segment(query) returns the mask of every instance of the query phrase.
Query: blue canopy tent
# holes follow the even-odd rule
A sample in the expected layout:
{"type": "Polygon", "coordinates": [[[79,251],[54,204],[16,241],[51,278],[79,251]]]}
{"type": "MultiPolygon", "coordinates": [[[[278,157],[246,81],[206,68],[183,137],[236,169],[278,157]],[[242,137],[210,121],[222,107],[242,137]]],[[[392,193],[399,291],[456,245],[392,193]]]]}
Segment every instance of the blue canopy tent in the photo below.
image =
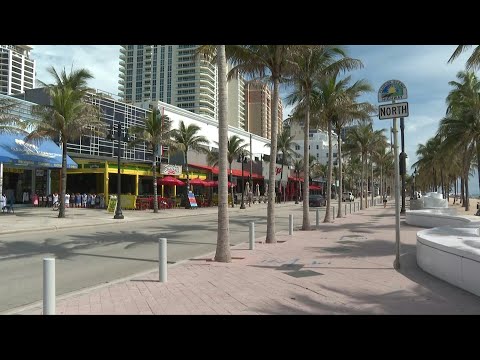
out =
{"type": "MultiPolygon", "coordinates": [[[[4,164],[10,164],[22,166],[26,166],[50,168],[62,168],[62,150],[51,140],[45,140],[38,144],[38,145],[32,142],[25,142],[23,134],[0,134],[0,162],[4,164]]],[[[67,154],[67,168],[78,168],[78,166],[67,154]]]]}
{"type": "MultiPolygon", "coordinates": [[[[38,144],[24,141],[24,135],[19,133],[15,134],[0,134],[0,195],[3,194],[3,164],[19,167],[62,168],[62,150],[51,140],[45,140],[38,144]]],[[[78,168],[78,166],[67,154],[67,168],[78,168]]]]}

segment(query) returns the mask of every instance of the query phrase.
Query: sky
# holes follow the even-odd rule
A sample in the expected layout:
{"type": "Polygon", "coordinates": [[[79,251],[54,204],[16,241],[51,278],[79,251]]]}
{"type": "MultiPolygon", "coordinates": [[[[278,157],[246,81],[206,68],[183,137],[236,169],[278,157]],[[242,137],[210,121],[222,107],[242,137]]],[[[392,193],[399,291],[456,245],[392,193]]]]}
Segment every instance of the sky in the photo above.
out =
{"type": "MultiPolygon", "coordinates": [[[[345,47],[349,56],[362,60],[364,68],[350,72],[353,81],[367,79],[375,91],[359,99],[378,105],[377,96],[378,89],[385,81],[393,79],[402,81],[406,86],[408,91],[409,117],[405,119],[405,151],[407,155],[407,171],[411,173],[410,167],[416,160],[415,154],[418,144],[423,144],[435,134],[439,122],[445,114],[446,108],[445,99],[450,89],[448,82],[456,79],[457,72],[463,70],[471,50],[464,53],[451,64],[446,64],[457,45],[354,45],[345,47]]],[[[119,56],[119,45],[35,45],[31,55],[37,62],[37,79],[48,83],[53,81],[45,69],[53,65],[56,69],[67,68],[88,68],[95,76],[90,82],[91,86],[114,94],[118,94],[119,56]]],[[[382,120],[374,119],[374,129],[389,129],[393,120],[382,120]]],[[[293,107],[284,104],[284,118],[288,117],[293,107]]],[[[479,193],[477,180],[475,192],[479,193]]],[[[390,139],[390,134],[386,132],[387,138],[390,139]]],[[[282,96],[286,95],[283,91],[282,96]]]]}

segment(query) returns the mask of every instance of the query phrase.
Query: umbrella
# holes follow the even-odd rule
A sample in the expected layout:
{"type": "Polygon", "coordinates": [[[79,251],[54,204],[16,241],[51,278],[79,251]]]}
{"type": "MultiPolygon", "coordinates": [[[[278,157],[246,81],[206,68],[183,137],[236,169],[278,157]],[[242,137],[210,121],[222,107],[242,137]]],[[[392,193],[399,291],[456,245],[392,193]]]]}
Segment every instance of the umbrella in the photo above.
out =
{"type": "Polygon", "coordinates": [[[169,185],[184,186],[185,184],[185,183],[178,179],[170,176],[166,176],[158,180],[157,183],[163,185],[169,185]]]}
{"type": "Polygon", "coordinates": [[[207,186],[206,184],[207,182],[199,178],[195,178],[195,179],[190,180],[190,184],[193,185],[198,185],[207,186]]]}

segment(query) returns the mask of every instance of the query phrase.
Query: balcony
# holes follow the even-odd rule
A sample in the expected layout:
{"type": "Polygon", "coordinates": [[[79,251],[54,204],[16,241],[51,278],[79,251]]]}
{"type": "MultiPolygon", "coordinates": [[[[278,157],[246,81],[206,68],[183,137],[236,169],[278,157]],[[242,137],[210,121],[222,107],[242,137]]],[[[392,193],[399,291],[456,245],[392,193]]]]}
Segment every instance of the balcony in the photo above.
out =
{"type": "Polygon", "coordinates": [[[125,54],[121,54],[119,57],[120,59],[125,61],[126,59],[126,55],[125,54]]]}
{"type": "Polygon", "coordinates": [[[124,85],[125,84],[125,80],[124,79],[120,79],[119,82],[119,84],[124,85]]]}

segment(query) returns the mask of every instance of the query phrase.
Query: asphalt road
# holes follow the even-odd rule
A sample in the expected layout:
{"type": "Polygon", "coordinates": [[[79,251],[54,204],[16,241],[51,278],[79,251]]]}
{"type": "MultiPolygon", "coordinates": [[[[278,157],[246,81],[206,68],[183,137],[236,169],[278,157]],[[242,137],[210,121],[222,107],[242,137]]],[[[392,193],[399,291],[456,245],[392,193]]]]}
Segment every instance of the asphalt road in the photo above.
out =
{"type": "MultiPolygon", "coordinates": [[[[158,268],[158,237],[166,237],[168,244],[168,263],[172,263],[215,251],[217,236],[217,213],[214,214],[130,223],[29,233],[19,233],[14,237],[7,235],[0,235],[0,312],[36,302],[42,300],[42,258],[52,256],[56,258],[56,296],[108,282],[142,272],[158,268]]],[[[235,244],[248,241],[249,221],[255,221],[256,238],[266,236],[266,209],[252,210],[242,215],[234,214],[230,218],[230,243],[235,244]]],[[[288,214],[293,212],[295,227],[301,227],[302,209],[300,205],[276,208],[276,231],[288,231],[288,214]]],[[[311,225],[315,226],[315,209],[310,210],[311,225]]],[[[321,208],[322,215],[326,208],[321,208]]]]}

